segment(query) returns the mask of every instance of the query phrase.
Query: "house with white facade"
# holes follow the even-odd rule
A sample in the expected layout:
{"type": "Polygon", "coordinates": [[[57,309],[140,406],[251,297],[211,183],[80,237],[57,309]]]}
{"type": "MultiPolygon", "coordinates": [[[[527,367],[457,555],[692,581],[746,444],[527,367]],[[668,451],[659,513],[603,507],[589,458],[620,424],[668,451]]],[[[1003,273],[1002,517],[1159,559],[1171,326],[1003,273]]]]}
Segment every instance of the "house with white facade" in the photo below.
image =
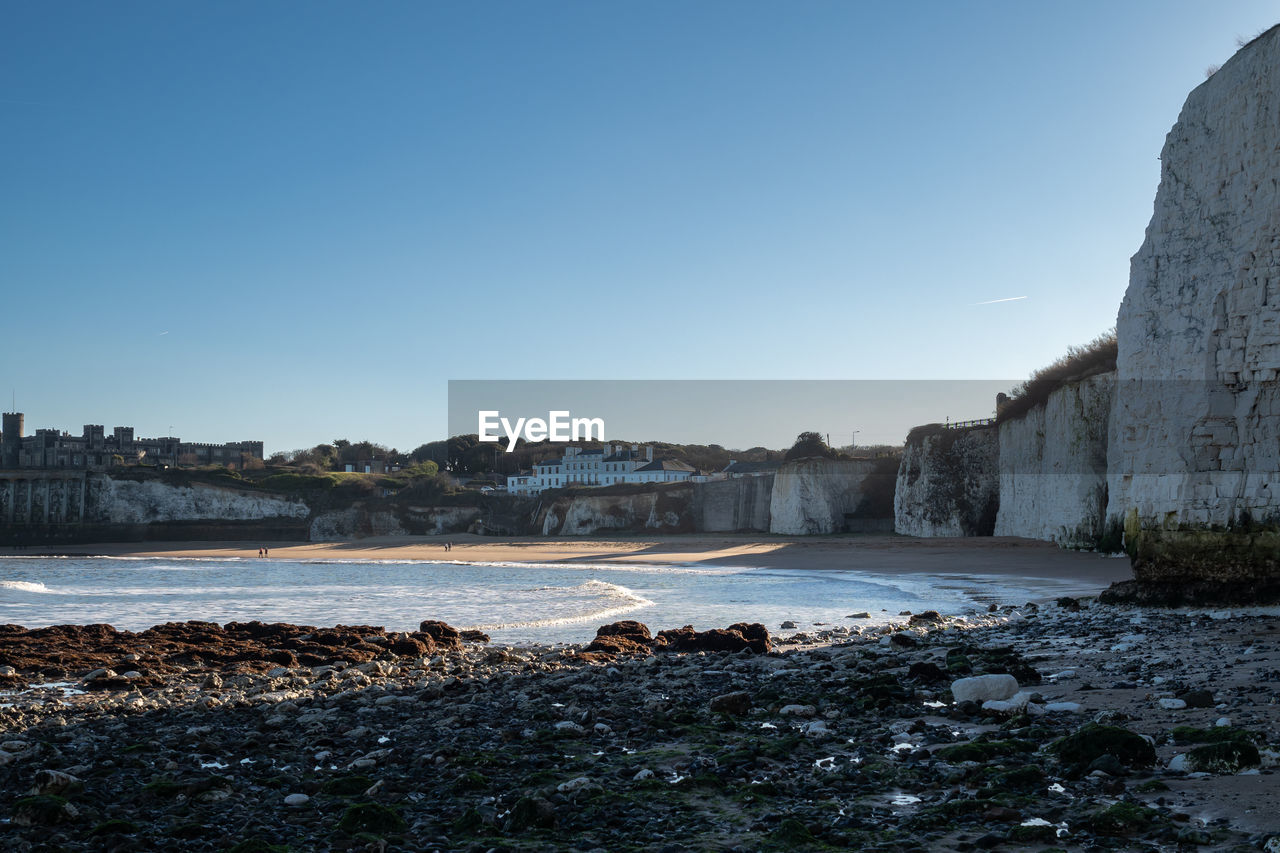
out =
{"type": "Polygon", "coordinates": [[[638,445],[632,445],[629,449],[619,445],[606,444],[602,449],[586,449],[572,446],[566,447],[563,457],[545,459],[537,462],[531,472],[523,472],[508,478],[507,491],[513,494],[536,494],[546,490],[574,486],[605,486],[628,483],[648,483],[687,481],[696,471],[685,463],[668,459],[654,459],[653,446],[647,446],[642,454],[638,445]]]}

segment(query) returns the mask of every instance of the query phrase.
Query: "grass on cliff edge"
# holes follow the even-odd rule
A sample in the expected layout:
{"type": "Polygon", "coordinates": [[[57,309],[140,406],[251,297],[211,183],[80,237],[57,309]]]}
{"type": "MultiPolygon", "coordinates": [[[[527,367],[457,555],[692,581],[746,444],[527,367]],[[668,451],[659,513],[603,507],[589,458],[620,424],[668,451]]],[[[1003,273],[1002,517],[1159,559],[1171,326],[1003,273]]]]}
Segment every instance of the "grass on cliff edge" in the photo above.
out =
{"type": "Polygon", "coordinates": [[[1082,346],[1070,347],[1067,354],[1050,365],[1034,372],[1028,380],[1012,390],[1010,397],[997,411],[997,421],[1002,422],[1021,417],[1034,407],[1045,404],[1052,393],[1066,384],[1080,381],[1098,374],[1116,369],[1118,348],[1115,328],[1082,346]]]}

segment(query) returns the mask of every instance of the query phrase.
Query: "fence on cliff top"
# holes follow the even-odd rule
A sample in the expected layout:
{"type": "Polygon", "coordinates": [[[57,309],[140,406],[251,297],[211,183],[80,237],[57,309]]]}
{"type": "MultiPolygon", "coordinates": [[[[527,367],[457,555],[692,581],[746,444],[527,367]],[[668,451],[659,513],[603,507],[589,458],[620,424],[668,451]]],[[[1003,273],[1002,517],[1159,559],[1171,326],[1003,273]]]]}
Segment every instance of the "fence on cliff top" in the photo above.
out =
{"type": "Polygon", "coordinates": [[[991,418],[952,422],[948,421],[941,425],[946,429],[967,429],[993,425],[997,423],[997,418],[991,418]]]}

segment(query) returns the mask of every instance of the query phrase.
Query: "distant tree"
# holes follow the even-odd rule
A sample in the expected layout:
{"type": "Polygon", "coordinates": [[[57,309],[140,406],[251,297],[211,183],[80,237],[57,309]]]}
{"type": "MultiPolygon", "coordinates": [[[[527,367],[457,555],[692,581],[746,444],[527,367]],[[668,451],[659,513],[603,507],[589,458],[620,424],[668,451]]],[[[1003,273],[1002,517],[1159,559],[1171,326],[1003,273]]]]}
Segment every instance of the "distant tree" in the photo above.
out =
{"type": "Polygon", "coordinates": [[[434,461],[426,460],[404,469],[409,476],[414,478],[423,477],[429,477],[433,478],[437,476],[439,472],[439,467],[434,461]]]}
{"type": "Polygon", "coordinates": [[[786,453],[784,459],[788,461],[797,459],[810,458],[836,458],[838,454],[828,446],[819,432],[802,432],[797,438],[795,443],[786,453]]]}

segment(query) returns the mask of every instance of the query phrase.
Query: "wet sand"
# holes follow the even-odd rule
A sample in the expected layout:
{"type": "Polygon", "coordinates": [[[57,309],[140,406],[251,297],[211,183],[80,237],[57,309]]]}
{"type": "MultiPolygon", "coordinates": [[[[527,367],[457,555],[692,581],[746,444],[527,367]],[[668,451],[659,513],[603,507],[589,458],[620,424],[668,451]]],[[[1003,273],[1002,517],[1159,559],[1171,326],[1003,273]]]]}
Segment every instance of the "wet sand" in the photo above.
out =
{"type": "Polygon", "coordinates": [[[1016,538],[953,538],[921,539],[891,535],[861,535],[790,537],[753,534],[707,534],[602,538],[481,537],[464,533],[452,536],[386,536],[331,543],[185,542],[108,543],[26,549],[21,555],[66,554],[89,556],[200,557],[212,558],[257,557],[257,549],[266,544],[271,558],[296,560],[323,559],[413,560],[468,562],[691,564],[772,568],[967,575],[1000,575],[1071,580],[1099,588],[1132,577],[1128,560],[1089,552],[1064,551],[1050,543],[1016,538]]]}

